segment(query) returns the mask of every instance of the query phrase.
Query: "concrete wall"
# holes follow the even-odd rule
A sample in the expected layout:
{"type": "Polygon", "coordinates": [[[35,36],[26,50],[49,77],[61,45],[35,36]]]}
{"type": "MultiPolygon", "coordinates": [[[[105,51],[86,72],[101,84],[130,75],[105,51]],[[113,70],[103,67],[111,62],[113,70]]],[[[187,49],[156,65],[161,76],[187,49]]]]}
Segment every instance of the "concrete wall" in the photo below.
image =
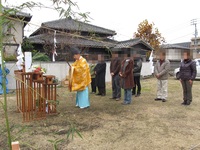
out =
{"type": "MultiPolygon", "coordinates": [[[[69,67],[66,62],[55,62],[57,63],[50,62],[46,62],[38,63],[40,62],[36,62],[32,64],[35,65],[42,65],[40,66],[47,69],[47,75],[55,75],[58,80],[60,81],[64,79],[68,73],[69,67]]],[[[9,81],[8,88],[11,89],[15,89],[16,84],[15,81],[14,74],[14,70],[17,70],[15,63],[7,62],[6,65],[7,68],[10,69],[10,73],[7,77],[8,81],[9,81]]],[[[141,72],[143,76],[147,76],[152,74],[152,71],[150,63],[146,62],[144,62],[143,65],[142,70],[141,72]]],[[[106,82],[111,82],[110,69],[110,62],[107,62],[106,73],[106,82]]]]}

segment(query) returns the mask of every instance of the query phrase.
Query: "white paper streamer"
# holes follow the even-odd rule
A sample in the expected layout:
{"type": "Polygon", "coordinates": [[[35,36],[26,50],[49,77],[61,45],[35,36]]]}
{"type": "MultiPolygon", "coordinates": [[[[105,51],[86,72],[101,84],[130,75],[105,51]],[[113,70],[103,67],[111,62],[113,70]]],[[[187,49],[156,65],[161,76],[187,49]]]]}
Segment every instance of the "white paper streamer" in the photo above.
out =
{"type": "Polygon", "coordinates": [[[54,31],[54,47],[53,52],[52,61],[55,62],[55,56],[57,56],[57,51],[56,53],[57,44],[56,46],[57,42],[56,35],[56,31],[54,31]]]}
{"type": "Polygon", "coordinates": [[[17,58],[18,62],[17,60],[16,64],[19,70],[22,70],[23,69],[22,65],[24,61],[23,58],[24,58],[24,54],[22,53],[21,44],[19,44],[19,46],[17,50],[17,54],[18,54],[17,58]]]}

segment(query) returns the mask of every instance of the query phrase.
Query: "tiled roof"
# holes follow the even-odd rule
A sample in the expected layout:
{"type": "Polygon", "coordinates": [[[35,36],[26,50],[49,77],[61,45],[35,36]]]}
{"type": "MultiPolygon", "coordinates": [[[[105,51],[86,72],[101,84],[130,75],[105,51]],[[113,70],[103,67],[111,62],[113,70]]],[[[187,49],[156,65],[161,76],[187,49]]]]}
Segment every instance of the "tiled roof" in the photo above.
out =
{"type": "Polygon", "coordinates": [[[189,44],[190,46],[189,41],[188,43],[184,43],[170,44],[166,44],[161,46],[161,48],[166,49],[176,49],[189,50],[190,48],[189,44]]]}
{"type": "MultiPolygon", "coordinates": [[[[42,26],[43,26],[53,29],[61,30],[60,29],[64,30],[75,31],[87,32],[92,33],[104,34],[109,36],[113,36],[117,34],[116,33],[115,31],[100,27],[83,22],[79,21],[69,18],[64,18],[66,19],[61,19],[53,21],[46,22],[42,23],[41,27],[42,26]]],[[[31,35],[35,35],[36,34],[38,30],[37,30],[31,35]]]]}
{"type": "Polygon", "coordinates": [[[28,13],[26,13],[24,12],[19,11],[17,12],[16,13],[17,16],[30,18],[33,17],[28,13]]]}
{"type": "Polygon", "coordinates": [[[12,16],[23,17],[24,18],[28,21],[30,21],[32,17],[32,15],[31,14],[20,11],[10,8],[4,7],[3,10],[5,11],[12,10],[14,11],[9,11],[8,13],[12,16]]]}
{"type": "Polygon", "coordinates": [[[114,48],[116,49],[123,48],[129,48],[134,46],[138,44],[142,44],[146,46],[148,49],[149,50],[153,50],[153,48],[147,43],[141,39],[140,38],[136,38],[134,39],[133,39],[125,41],[120,42],[117,44],[116,45],[114,48]]]}
{"type": "MultiPolygon", "coordinates": [[[[60,34],[58,34],[56,35],[57,43],[63,43],[67,45],[73,46],[74,45],[80,47],[89,47],[102,48],[106,48],[113,47],[114,45],[113,43],[109,42],[105,42],[102,40],[93,40],[88,38],[74,37],[66,35],[60,34]]],[[[53,43],[54,35],[49,33],[50,34],[42,34],[34,36],[29,37],[29,39],[32,44],[45,44],[46,42],[53,43]]]]}
{"type": "Polygon", "coordinates": [[[183,42],[181,43],[175,43],[172,45],[178,45],[184,47],[190,48],[191,42],[183,42]]]}

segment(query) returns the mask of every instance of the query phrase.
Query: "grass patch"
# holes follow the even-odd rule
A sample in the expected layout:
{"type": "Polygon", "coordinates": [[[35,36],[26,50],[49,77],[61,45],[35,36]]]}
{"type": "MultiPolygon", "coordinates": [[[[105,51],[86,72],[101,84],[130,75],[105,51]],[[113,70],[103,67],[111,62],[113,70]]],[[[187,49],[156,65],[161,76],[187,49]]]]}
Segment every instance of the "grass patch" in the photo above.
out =
{"type": "MultiPolygon", "coordinates": [[[[16,113],[16,101],[15,94],[8,95],[8,103],[9,117],[11,121],[12,133],[20,143],[23,143],[23,149],[30,149],[30,144],[34,148],[52,150],[52,145],[49,140],[53,141],[64,138],[68,132],[69,129],[72,123],[84,138],[82,139],[75,135],[73,140],[64,140],[58,144],[58,149],[81,150],[100,150],[104,149],[115,150],[132,150],[136,149],[149,150],[163,149],[161,150],[178,149],[187,150],[200,143],[200,114],[199,116],[200,111],[199,107],[200,103],[199,99],[200,97],[199,93],[200,83],[199,81],[195,81],[193,87],[193,97],[194,97],[192,105],[188,107],[181,106],[182,98],[182,90],[179,81],[172,78],[169,81],[169,93],[168,102],[164,103],[154,101],[157,89],[157,82],[155,78],[142,80],[142,95],[137,98],[133,97],[133,103],[128,106],[121,105],[122,100],[118,102],[110,99],[112,91],[111,90],[111,84],[107,84],[107,94],[105,97],[101,97],[90,94],[91,106],[89,109],[82,110],[75,107],[75,97],[76,93],[69,93],[67,88],[61,87],[58,88],[58,98],[60,102],[58,106],[59,115],[55,116],[48,116],[46,120],[42,121],[36,121],[23,124],[21,114],[16,113]]],[[[0,140],[1,148],[6,149],[6,143],[4,123],[4,119],[0,119],[0,140]]],[[[0,116],[3,116],[3,111],[0,109],[0,116]]],[[[195,149],[199,149],[198,145],[195,149]]]]}

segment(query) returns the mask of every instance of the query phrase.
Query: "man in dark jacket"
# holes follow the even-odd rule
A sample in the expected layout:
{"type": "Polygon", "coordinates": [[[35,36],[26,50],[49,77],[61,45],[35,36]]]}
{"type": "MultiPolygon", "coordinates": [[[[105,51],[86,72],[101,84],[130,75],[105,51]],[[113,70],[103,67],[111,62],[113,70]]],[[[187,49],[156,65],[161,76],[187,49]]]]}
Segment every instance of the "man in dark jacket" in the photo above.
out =
{"type": "Polygon", "coordinates": [[[105,90],[106,86],[105,82],[106,68],[106,64],[104,60],[104,57],[102,55],[98,55],[98,62],[95,68],[94,69],[96,77],[96,85],[98,89],[98,93],[99,92],[97,95],[105,96],[106,94],[106,88],[105,90]]]}
{"type": "Polygon", "coordinates": [[[134,78],[135,86],[132,91],[132,95],[136,95],[134,96],[136,97],[140,96],[141,92],[141,86],[140,79],[142,66],[142,62],[141,58],[135,58],[134,61],[134,65],[133,72],[134,78]],[[136,91],[136,86],[137,88],[137,94],[136,91]]]}
{"type": "Polygon", "coordinates": [[[96,66],[96,64],[94,60],[92,60],[90,66],[89,64],[90,69],[91,81],[91,85],[92,93],[91,91],[92,95],[94,93],[96,93],[96,76],[94,70],[94,69],[96,66]]]}
{"type": "Polygon", "coordinates": [[[125,58],[122,62],[120,72],[119,74],[121,78],[121,86],[124,90],[124,102],[121,104],[126,105],[127,105],[131,103],[132,100],[131,99],[132,97],[131,90],[134,86],[133,71],[133,64],[134,64],[132,59],[130,58],[125,58]]]}
{"type": "Polygon", "coordinates": [[[120,100],[121,96],[121,92],[120,79],[119,74],[121,66],[121,62],[119,56],[118,58],[118,54],[113,54],[112,57],[110,67],[110,73],[112,77],[112,98],[110,99],[115,99],[116,101],[120,100]]]}
{"type": "Polygon", "coordinates": [[[188,52],[184,52],[183,55],[183,59],[185,59],[181,62],[180,69],[179,77],[182,85],[183,91],[183,98],[184,102],[181,104],[186,105],[190,105],[192,101],[192,89],[193,81],[196,77],[197,72],[196,67],[196,62],[190,59],[190,53],[188,52]]]}

